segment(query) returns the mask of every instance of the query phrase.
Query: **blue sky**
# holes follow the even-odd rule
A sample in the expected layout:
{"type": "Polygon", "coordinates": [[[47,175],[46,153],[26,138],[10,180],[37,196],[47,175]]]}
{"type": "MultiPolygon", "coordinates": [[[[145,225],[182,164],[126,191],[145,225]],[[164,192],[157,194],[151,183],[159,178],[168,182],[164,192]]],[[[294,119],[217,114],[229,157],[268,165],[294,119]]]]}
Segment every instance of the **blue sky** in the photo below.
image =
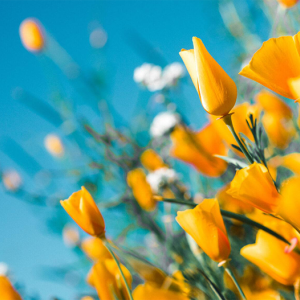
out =
{"type": "MultiPolygon", "coordinates": [[[[115,107],[117,111],[129,121],[137,102],[139,89],[132,79],[134,68],[140,65],[148,59],[136,51],[129,41],[134,32],[145,39],[166,58],[168,63],[181,60],[178,54],[180,49],[192,47],[192,36],[200,37],[213,57],[234,77],[237,70],[232,69],[230,64],[239,48],[227,35],[218,12],[218,1],[209,0],[181,1],[125,1],[0,1],[0,70],[1,74],[0,87],[0,137],[10,136],[23,145],[27,151],[46,167],[58,164],[43,149],[43,137],[50,132],[57,131],[54,127],[13,99],[12,93],[18,86],[46,101],[56,83],[48,81],[49,66],[45,66],[45,60],[26,51],[21,44],[18,34],[18,28],[24,18],[33,17],[39,19],[46,29],[87,73],[94,64],[100,65],[105,56],[105,66],[110,68],[106,78],[110,84],[108,99],[115,107]],[[101,24],[108,34],[108,42],[102,52],[101,61],[89,44],[89,26],[94,20],[101,24]]],[[[47,215],[47,210],[31,206],[5,194],[0,190],[0,260],[8,264],[17,280],[26,286],[27,291],[38,294],[45,300],[54,294],[63,299],[73,299],[75,292],[68,286],[39,279],[39,268],[46,263],[57,266],[75,261],[75,257],[63,244],[60,238],[50,233],[43,221],[47,215]]],[[[191,86],[185,89],[185,103],[176,103],[183,109],[193,123],[198,126],[204,123],[205,117],[197,95],[191,86]]],[[[17,166],[0,150],[0,164],[3,169],[17,166]]],[[[261,35],[266,36],[267,28],[265,28],[261,35]]],[[[57,76],[62,77],[58,71],[57,76]]]]}

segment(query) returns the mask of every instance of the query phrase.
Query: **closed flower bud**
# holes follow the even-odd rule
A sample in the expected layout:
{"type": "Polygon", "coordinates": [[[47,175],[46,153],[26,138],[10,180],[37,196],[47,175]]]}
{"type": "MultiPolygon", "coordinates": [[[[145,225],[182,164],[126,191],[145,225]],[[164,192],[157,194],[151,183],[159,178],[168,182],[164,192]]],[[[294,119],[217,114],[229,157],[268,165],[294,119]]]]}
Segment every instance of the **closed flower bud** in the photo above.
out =
{"type": "Polygon", "coordinates": [[[22,299],[18,292],[16,291],[7,277],[1,275],[0,278],[0,290],[1,300],[22,300],[22,299]]]}
{"type": "Polygon", "coordinates": [[[73,219],[84,231],[93,236],[103,236],[105,233],[105,225],[104,220],[94,200],[88,191],[83,186],[80,191],[73,193],[68,199],[59,201],[66,211],[73,219]]]}
{"type": "Polygon", "coordinates": [[[21,24],[19,29],[20,33],[21,40],[23,44],[26,49],[32,52],[37,52],[41,51],[44,47],[45,42],[44,41],[43,29],[42,28],[38,21],[33,19],[25,19],[21,24]]]}
{"type": "Polygon", "coordinates": [[[166,167],[162,159],[155,151],[151,149],[147,149],[147,150],[143,152],[140,158],[140,160],[142,164],[147,170],[151,172],[161,168],[166,167]]]}
{"type": "Polygon", "coordinates": [[[237,171],[235,176],[231,183],[230,188],[227,193],[236,199],[241,200],[267,213],[272,213],[276,212],[280,201],[280,196],[276,189],[276,188],[270,174],[265,166],[261,164],[255,162],[249,166],[244,168],[237,171]]]}
{"type": "Polygon", "coordinates": [[[146,181],[146,176],[143,170],[139,168],[140,169],[135,169],[129,172],[128,173],[127,178],[127,182],[128,184],[131,188],[134,196],[137,201],[141,207],[142,208],[147,211],[150,211],[154,209],[156,205],[156,200],[154,200],[153,195],[150,184],[146,181]]]}
{"type": "Polygon", "coordinates": [[[218,116],[222,116],[228,114],[235,104],[237,96],[237,89],[235,83],[209,53],[199,38],[194,37],[193,39],[194,49],[190,50],[181,50],[180,55],[191,77],[200,98],[200,100],[205,110],[210,114],[218,116]]]}
{"type": "Polygon", "coordinates": [[[228,259],[231,249],[223,219],[221,215],[219,205],[217,199],[206,199],[193,209],[189,209],[185,211],[179,212],[177,214],[176,220],[179,224],[197,243],[208,256],[215,261],[220,262],[228,259]]]}

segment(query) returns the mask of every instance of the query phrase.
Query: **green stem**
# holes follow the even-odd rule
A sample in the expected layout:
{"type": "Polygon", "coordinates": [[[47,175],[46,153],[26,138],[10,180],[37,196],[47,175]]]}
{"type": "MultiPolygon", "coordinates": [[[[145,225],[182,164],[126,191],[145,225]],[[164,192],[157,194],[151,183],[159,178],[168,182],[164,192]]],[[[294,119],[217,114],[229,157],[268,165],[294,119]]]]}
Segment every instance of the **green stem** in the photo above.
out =
{"type": "Polygon", "coordinates": [[[243,300],[247,300],[242,289],[241,288],[234,275],[230,269],[226,266],[224,266],[224,268],[226,272],[230,277],[234,283],[240,294],[243,300]]]}
{"type": "Polygon", "coordinates": [[[215,294],[217,297],[217,299],[222,300],[226,300],[219,289],[218,288],[209,278],[202,270],[198,269],[197,269],[203,276],[207,281],[212,290],[215,294]]]}
{"type": "Polygon", "coordinates": [[[116,263],[120,272],[122,277],[125,284],[126,289],[128,293],[130,300],[133,300],[133,296],[132,295],[131,290],[126,280],[125,276],[123,272],[120,264],[113,251],[110,247],[110,246],[109,242],[105,239],[102,239],[103,242],[105,246],[112,256],[116,263]]]}
{"type": "MultiPolygon", "coordinates": [[[[284,242],[290,245],[290,242],[287,240],[282,236],[271,229],[246,217],[246,216],[238,214],[225,210],[220,209],[220,211],[223,217],[229,218],[241,221],[242,222],[252,226],[258,229],[260,229],[266,232],[284,242]]],[[[184,205],[194,207],[198,206],[196,205],[198,204],[188,201],[173,199],[168,199],[164,198],[163,201],[166,202],[184,205]]]]}
{"type": "Polygon", "coordinates": [[[248,160],[250,164],[253,164],[254,162],[253,158],[251,156],[236,133],[233,126],[231,116],[233,114],[229,114],[225,116],[222,119],[229,129],[234,137],[240,148],[243,153],[248,160]]]}

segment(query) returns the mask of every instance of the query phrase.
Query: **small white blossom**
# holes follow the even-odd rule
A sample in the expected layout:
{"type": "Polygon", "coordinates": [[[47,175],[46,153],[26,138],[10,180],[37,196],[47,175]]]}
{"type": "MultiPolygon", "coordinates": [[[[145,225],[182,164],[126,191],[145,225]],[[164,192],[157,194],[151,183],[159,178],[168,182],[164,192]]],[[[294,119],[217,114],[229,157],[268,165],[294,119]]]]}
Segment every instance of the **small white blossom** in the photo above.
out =
{"type": "Polygon", "coordinates": [[[135,82],[145,84],[149,75],[153,65],[152,64],[144,63],[144,64],[134,70],[134,74],[133,78],[135,82]]]}
{"type": "Polygon", "coordinates": [[[146,180],[147,178],[147,181],[150,185],[152,190],[157,193],[161,185],[160,184],[173,182],[178,179],[177,172],[176,174],[175,170],[167,168],[166,166],[148,174],[146,180]]]}
{"type": "Polygon", "coordinates": [[[165,80],[167,86],[173,86],[177,84],[177,81],[185,75],[185,70],[182,64],[177,62],[175,62],[165,67],[163,73],[165,80]]]}
{"type": "Polygon", "coordinates": [[[159,66],[151,64],[145,63],[139,67],[134,70],[134,81],[143,85],[151,92],[162,90],[162,89],[176,85],[179,79],[183,77],[185,73],[183,65],[175,62],[167,66],[163,69],[159,66]]]}
{"type": "Polygon", "coordinates": [[[7,264],[3,262],[0,262],[0,277],[1,275],[3,276],[7,276],[9,271],[9,268],[7,264]]]}
{"type": "Polygon", "coordinates": [[[162,136],[169,131],[176,125],[179,123],[180,119],[178,114],[166,111],[166,112],[159,113],[154,119],[151,125],[150,129],[150,133],[153,137],[157,137],[162,136]]]}

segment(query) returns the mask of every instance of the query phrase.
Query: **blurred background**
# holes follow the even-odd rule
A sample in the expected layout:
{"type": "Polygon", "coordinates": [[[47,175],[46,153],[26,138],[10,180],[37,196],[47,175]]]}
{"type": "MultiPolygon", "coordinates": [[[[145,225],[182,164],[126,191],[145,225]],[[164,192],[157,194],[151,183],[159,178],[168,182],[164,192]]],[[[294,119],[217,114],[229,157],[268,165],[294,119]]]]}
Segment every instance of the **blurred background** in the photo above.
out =
{"type": "MultiPolygon", "coordinates": [[[[245,50],[232,35],[224,22],[222,7],[233,2],[241,20],[247,21],[248,29],[251,34],[248,45],[253,51],[257,49],[257,41],[269,38],[270,28],[268,17],[260,2],[252,0],[244,1],[193,0],[175,1],[170,0],[160,1],[100,1],[0,1],[0,70],[1,74],[0,87],[0,167],[2,174],[10,174],[12,181],[25,187],[20,193],[7,193],[7,187],[3,184],[0,191],[0,259],[2,269],[8,267],[12,278],[16,278],[20,289],[24,288],[31,299],[50,299],[55,295],[62,299],[72,299],[75,295],[74,286],[77,276],[71,272],[62,282],[53,280],[48,266],[59,268],[73,264],[77,259],[76,253],[71,252],[57,232],[61,231],[55,219],[65,214],[53,204],[56,200],[65,199],[83,183],[75,179],[72,172],[85,172],[92,177],[95,169],[88,169],[86,161],[81,154],[79,137],[76,145],[63,137],[66,132],[71,135],[73,124],[61,120],[54,110],[59,108],[67,117],[71,106],[76,113],[69,118],[73,121],[86,121],[99,131],[110,117],[97,111],[109,107],[113,115],[116,128],[130,128],[139,136],[137,127],[141,117],[151,122],[155,114],[160,111],[160,91],[141,87],[134,79],[134,70],[146,62],[163,67],[175,62],[181,62],[179,55],[181,48],[192,49],[192,37],[196,36],[202,39],[208,50],[232,78],[236,79],[245,50]],[[25,18],[35,18],[39,20],[47,34],[51,48],[45,53],[32,53],[24,48],[20,40],[19,27],[25,18]],[[64,151],[70,153],[73,158],[52,156],[45,148],[45,138],[50,134],[60,137],[65,147],[64,151]],[[97,91],[91,89],[91,84],[97,87],[97,91]],[[40,205],[39,201],[48,204],[40,205]]],[[[192,128],[199,129],[207,120],[189,77],[182,75],[182,83],[172,91],[172,105],[177,107],[192,128]]],[[[108,235],[113,236],[118,235],[120,224],[127,221],[122,211],[116,211],[116,218],[106,217],[108,235]]],[[[104,189],[102,197],[111,197],[113,191],[104,189]]],[[[147,140],[140,134],[140,144],[146,144],[147,140]]],[[[139,231],[133,237],[139,240],[139,231]]]]}

